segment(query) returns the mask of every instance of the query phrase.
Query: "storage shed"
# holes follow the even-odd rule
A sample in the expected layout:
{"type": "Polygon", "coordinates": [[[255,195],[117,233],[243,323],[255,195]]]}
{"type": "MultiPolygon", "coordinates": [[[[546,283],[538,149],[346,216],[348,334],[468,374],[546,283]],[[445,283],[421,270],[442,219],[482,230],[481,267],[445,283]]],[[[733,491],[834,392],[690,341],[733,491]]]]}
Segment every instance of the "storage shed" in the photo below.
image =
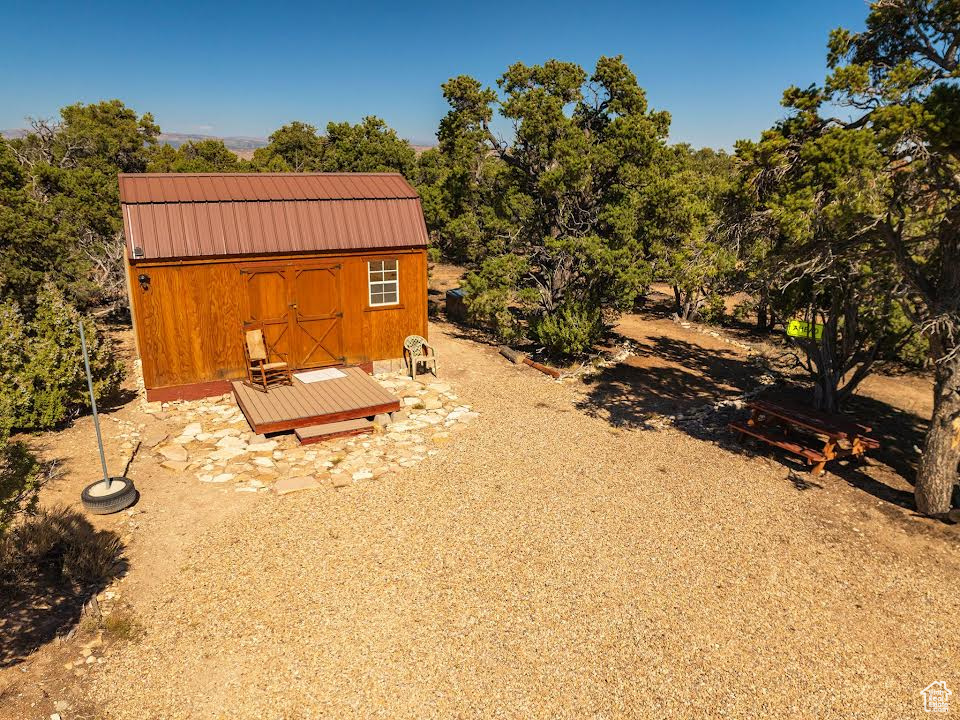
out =
{"type": "Polygon", "coordinates": [[[399,174],[262,174],[120,174],[119,185],[125,233],[130,304],[147,397],[151,400],[187,399],[228,392],[231,380],[245,377],[244,331],[262,326],[267,342],[297,370],[337,365],[358,365],[370,372],[375,361],[401,359],[404,338],[411,334],[427,335],[427,235],[418,194],[399,174]]]}

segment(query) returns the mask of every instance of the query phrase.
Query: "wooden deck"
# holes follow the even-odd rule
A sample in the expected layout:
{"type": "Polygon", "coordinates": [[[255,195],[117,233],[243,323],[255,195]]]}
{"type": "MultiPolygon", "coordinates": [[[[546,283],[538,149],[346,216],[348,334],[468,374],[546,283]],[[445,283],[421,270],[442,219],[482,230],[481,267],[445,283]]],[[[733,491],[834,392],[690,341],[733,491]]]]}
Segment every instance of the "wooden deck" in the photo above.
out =
{"type": "Polygon", "coordinates": [[[268,392],[263,392],[240,382],[232,382],[234,395],[240,408],[254,432],[260,434],[286,431],[322,424],[369,417],[379,413],[394,412],[400,408],[399,400],[359,367],[341,367],[346,377],[305,384],[294,377],[292,385],[272,387],[268,392]]]}

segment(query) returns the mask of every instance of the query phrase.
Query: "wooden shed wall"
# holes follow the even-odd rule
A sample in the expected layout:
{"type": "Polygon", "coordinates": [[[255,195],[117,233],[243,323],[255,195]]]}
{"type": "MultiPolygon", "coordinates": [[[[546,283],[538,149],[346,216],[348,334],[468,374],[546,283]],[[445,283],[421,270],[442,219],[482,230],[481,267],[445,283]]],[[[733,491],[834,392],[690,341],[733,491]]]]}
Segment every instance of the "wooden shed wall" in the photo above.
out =
{"type": "Polygon", "coordinates": [[[273,268],[284,274],[310,267],[332,266],[338,271],[343,360],[350,365],[401,357],[403,339],[410,334],[427,335],[427,260],[425,249],[405,250],[281,256],[248,256],[228,259],[132,262],[129,266],[132,314],[145,385],[148,390],[217,382],[245,377],[242,324],[251,317],[250,292],[245,284],[251,268],[259,272],[273,268]],[[396,306],[369,307],[367,260],[398,259],[400,303],[396,306]],[[140,274],[149,275],[149,286],[145,291],[137,279],[140,274]]]}

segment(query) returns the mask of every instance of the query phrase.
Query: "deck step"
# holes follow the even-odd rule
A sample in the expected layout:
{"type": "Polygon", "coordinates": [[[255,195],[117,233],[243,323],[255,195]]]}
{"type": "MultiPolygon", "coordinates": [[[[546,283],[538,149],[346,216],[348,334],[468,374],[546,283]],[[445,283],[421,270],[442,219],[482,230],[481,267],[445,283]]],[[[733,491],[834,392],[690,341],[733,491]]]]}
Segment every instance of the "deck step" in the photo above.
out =
{"type": "Polygon", "coordinates": [[[298,428],[294,431],[300,444],[305,445],[333,438],[357,434],[372,431],[373,423],[366,419],[355,419],[298,428]]]}
{"type": "Polygon", "coordinates": [[[803,446],[786,438],[784,435],[767,429],[734,422],[728,425],[732,430],[747,435],[805,458],[811,462],[817,463],[828,460],[821,452],[803,446]]]}

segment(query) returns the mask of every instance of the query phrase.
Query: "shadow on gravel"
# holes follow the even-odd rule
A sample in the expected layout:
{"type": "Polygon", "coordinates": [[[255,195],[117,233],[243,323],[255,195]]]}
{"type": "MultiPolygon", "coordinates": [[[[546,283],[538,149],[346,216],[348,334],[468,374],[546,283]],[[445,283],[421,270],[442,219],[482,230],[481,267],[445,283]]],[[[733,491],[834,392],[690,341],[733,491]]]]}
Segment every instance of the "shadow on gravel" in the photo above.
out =
{"type": "MultiPolygon", "coordinates": [[[[686,341],[661,336],[649,342],[632,341],[636,354],[624,361],[603,369],[598,373],[583,380],[589,391],[577,406],[589,415],[604,418],[617,427],[647,427],[651,415],[679,415],[711,402],[735,397],[757,386],[757,377],[767,371],[759,362],[745,359],[732,350],[710,350],[686,341]]],[[[614,335],[613,342],[623,342],[624,338],[614,335]]]]}
{"type": "Polygon", "coordinates": [[[925,434],[929,423],[927,419],[902,410],[868,396],[855,396],[844,409],[844,413],[854,416],[872,427],[872,435],[881,442],[881,447],[870,455],[891,467],[912,484],[925,434]]]}
{"type": "MultiPolygon", "coordinates": [[[[868,396],[854,396],[843,409],[843,414],[871,427],[873,437],[880,441],[880,447],[868,454],[868,462],[883,464],[909,484],[913,484],[919,452],[928,422],[915,415],[868,396]]],[[[912,492],[893,487],[871,476],[860,462],[851,460],[828,463],[827,469],[850,485],[880,500],[913,511],[915,505],[912,492]]],[[[769,400],[788,400],[795,403],[808,403],[811,395],[809,389],[799,384],[774,389],[763,395],[769,400]]],[[[780,459],[785,464],[796,462],[795,458],[784,453],[773,453],[768,446],[761,444],[755,446],[759,454],[780,459]]],[[[736,419],[744,419],[750,414],[746,409],[735,412],[736,419]]],[[[735,451],[740,445],[730,442],[729,447],[735,451]]]]}
{"type": "Polygon", "coordinates": [[[476,343],[489,346],[497,346],[498,344],[491,334],[483,329],[469,324],[467,322],[453,319],[448,316],[445,312],[440,312],[435,316],[431,317],[431,321],[441,324],[445,332],[452,338],[462,340],[467,340],[476,343]]]}
{"type": "Polygon", "coordinates": [[[121,388],[114,394],[109,397],[102,400],[98,400],[98,411],[103,414],[110,414],[123,408],[138,397],[137,391],[129,388],[121,388]]]}
{"type": "Polygon", "coordinates": [[[806,491],[812,489],[823,489],[823,485],[813,480],[810,474],[791,471],[788,475],[788,479],[798,491],[806,491]]]}
{"type": "MultiPolygon", "coordinates": [[[[739,403],[721,404],[758,388],[760,376],[771,371],[757,355],[748,360],[731,350],[707,349],[692,343],[666,337],[659,337],[652,341],[636,343],[638,354],[585,379],[587,394],[577,405],[584,413],[601,418],[618,427],[650,429],[653,416],[681,416],[672,421],[675,428],[695,438],[713,443],[733,453],[769,458],[789,470],[787,477],[798,491],[822,489],[822,485],[809,475],[807,466],[796,456],[761,443],[739,443],[726,424],[749,417],[749,411],[739,403]],[[713,411],[701,416],[697,411],[718,403],[713,411]]],[[[844,409],[843,413],[871,426],[882,447],[870,454],[871,463],[881,463],[908,482],[912,483],[926,426],[925,419],[870,397],[856,395],[844,409]]],[[[827,469],[859,490],[887,503],[911,510],[915,507],[912,493],[887,484],[873,476],[857,461],[832,462],[827,469]]],[[[756,397],[806,404],[812,395],[809,388],[780,376],[777,384],[761,391],[756,397]]]]}
{"type": "MultiPolygon", "coordinates": [[[[870,453],[867,462],[883,464],[905,481],[912,485],[918,454],[914,448],[921,445],[927,422],[917,416],[870,397],[856,396],[843,409],[843,414],[872,427],[872,436],[881,442],[880,448],[870,453]]],[[[733,419],[744,420],[750,415],[746,408],[713,415],[709,422],[694,428],[678,423],[677,428],[702,439],[710,439],[733,452],[745,452],[771,458],[792,469],[791,481],[799,491],[821,486],[809,475],[808,468],[797,457],[762,443],[739,444],[725,425],[733,419]],[[803,481],[794,481],[795,476],[801,477],[803,481]]],[[[880,500],[910,510],[915,507],[912,493],[887,484],[869,474],[864,464],[854,460],[842,460],[829,463],[826,469],[850,485],[880,500]]],[[[809,403],[811,390],[797,383],[773,388],[759,396],[771,400],[785,400],[795,403],[809,403]]]]}
{"type": "Polygon", "coordinates": [[[127,569],[119,536],[109,530],[96,530],[82,514],[66,507],[41,511],[11,529],[0,541],[0,668],[14,666],[28,658],[35,650],[72,630],[81,619],[85,606],[127,569]]]}

